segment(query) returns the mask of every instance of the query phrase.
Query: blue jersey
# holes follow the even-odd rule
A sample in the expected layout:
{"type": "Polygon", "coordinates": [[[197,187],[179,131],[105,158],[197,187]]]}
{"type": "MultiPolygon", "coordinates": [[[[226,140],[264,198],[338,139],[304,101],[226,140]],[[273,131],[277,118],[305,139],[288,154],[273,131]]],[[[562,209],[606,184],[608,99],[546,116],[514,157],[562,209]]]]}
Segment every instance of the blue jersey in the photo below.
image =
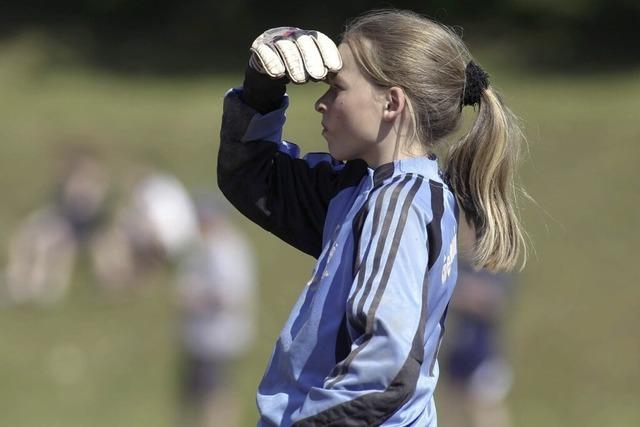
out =
{"type": "Polygon", "coordinates": [[[243,103],[236,88],[225,97],[218,162],[218,183],[225,196],[248,218],[292,245],[317,259],[312,275],[294,307],[277,341],[257,394],[260,415],[259,426],[437,426],[433,394],[438,376],[437,352],[442,338],[447,307],[456,281],[457,263],[456,239],[457,211],[455,199],[439,172],[435,157],[418,157],[396,161],[371,169],[362,159],[339,163],[326,154],[311,154],[299,159],[297,146],[281,140],[288,98],[283,99],[282,109],[261,115],[243,103]]]}

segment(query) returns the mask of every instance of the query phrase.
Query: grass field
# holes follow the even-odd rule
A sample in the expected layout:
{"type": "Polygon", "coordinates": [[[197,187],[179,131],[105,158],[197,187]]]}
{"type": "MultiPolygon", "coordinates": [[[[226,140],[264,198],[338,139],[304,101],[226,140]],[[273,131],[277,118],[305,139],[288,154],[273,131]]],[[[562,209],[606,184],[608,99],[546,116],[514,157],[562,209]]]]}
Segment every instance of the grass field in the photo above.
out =
{"type": "MultiPolygon", "coordinates": [[[[487,68],[514,110],[524,119],[529,146],[522,170],[522,182],[537,203],[523,203],[523,216],[534,250],[520,279],[517,299],[508,319],[508,350],[516,371],[516,383],[510,402],[517,427],[640,426],[640,339],[636,328],[640,323],[640,274],[635,267],[640,239],[640,119],[640,70],[608,75],[564,76],[531,76],[496,66],[487,68]]],[[[6,260],[5,242],[20,219],[47,197],[56,168],[56,154],[65,140],[85,140],[98,148],[116,177],[139,161],[156,164],[176,174],[191,188],[215,188],[215,168],[222,95],[228,87],[240,81],[240,76],[213,76],[209,78],[171,78],[115,76],[80,68],[50,66],[44,54],[27,42],[0,45],[0,244],[0,263],[6,260]]],[[[168,270],[146,278],[139,291],[125,298],[107,299],[89,281],[81,265],[67,300],[52,308],[0,307],[0,426],[173,426],[176,382],[175,310],[168,270]]],[[[252,352],[234,368],[247,426],[255,423],[254,394],[276,336],[312,267],[312,259],[299,254],[238,216],[237,222],[255,242],[261,277],[259,335],[252,352]]],[[[286,137],[301,144],[307,150],[324,150],[320,126],[311,102],[322,92],[321,84],[293,88],[286,137]]]]}

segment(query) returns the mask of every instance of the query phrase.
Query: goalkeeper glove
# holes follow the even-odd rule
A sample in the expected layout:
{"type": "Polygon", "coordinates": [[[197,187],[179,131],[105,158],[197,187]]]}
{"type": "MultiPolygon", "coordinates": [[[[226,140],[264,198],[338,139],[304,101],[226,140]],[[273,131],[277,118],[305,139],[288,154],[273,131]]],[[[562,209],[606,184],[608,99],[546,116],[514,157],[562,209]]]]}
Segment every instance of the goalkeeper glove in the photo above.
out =
{"type": "Polygon", "coordinates": [[[245,75],[243,98],[246,103],[263,114],[276,109],[280,106],[286,83],[290,81],[297,84],[302,84],[309,80],[318,81],[324,79],[329,72],[336,73],[342,68],[342,61],[338,50],[334,42],[325,35],[317,31],[307,31],[292,27],[278,27],[266,31],[253,41],[251,48],[252,54],[245,75]]]}

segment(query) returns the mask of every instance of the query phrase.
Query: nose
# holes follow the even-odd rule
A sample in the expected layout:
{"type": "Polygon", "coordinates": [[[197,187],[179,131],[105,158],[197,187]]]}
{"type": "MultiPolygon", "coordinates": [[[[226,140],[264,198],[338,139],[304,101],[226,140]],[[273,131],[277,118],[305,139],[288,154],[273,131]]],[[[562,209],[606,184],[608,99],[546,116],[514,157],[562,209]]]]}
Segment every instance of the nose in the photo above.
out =
{"type": "Polygon", "coordinates": [[[326,94],[324,95],[323,95],[315,102],[314,107],[317,112],[322,113],[326,112],[327,108],[327,107],[326,103],[324,99],[326,94]]]}

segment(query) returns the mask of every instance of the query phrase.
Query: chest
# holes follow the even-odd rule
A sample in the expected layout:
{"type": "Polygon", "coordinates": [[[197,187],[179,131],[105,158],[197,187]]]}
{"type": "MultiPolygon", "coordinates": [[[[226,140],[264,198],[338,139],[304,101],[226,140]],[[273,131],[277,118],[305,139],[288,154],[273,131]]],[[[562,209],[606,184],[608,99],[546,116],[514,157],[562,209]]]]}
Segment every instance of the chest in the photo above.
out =
{"type": "Polygon", "coordinates": [[[355,218],[367,201],[368,192],[366,182],[359,187],[343,191],[333,199],[328,211],[323,234],[323,249],[317,260],[311,275],[293,310],[287,326],[288,331],[283,342],[292,344],[297,343],[307,347],[312,344],[306,341],[330,338],[335,334],[345,312],[346,302],[353,279],[353,270],[355,243],[353,230],[355,218]]]}

